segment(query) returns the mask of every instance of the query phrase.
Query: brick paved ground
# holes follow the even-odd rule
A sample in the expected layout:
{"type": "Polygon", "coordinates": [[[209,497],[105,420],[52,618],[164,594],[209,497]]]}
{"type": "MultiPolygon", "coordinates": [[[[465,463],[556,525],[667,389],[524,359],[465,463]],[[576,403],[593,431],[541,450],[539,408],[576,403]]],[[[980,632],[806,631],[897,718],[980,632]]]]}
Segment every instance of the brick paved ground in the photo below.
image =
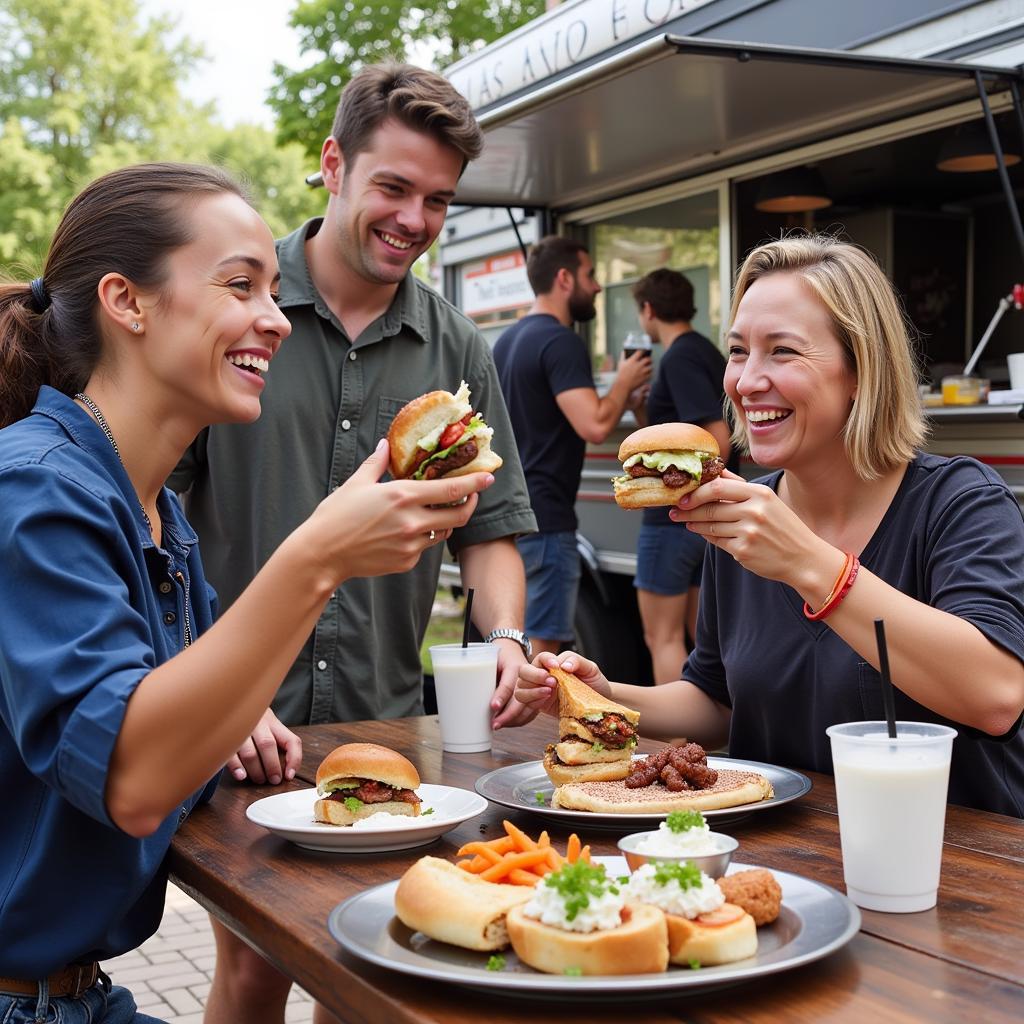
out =
{"type": "MultiPolygon", "coordinates": [[[[102,964],[114,982],[132,990],[141,1011],[172,1024],[201,1024],[205,1002],[212,978],[215,956],[214,941],[207,913],[189,897],[172,885],[168,885],[165,912],[158,932],[138,949],[102,964]]],[[[313,1004],[308,994],[295,986],[292,990],[286,1013],[286,1024],[303,1024],[312,1020],[313,1004]]]]}

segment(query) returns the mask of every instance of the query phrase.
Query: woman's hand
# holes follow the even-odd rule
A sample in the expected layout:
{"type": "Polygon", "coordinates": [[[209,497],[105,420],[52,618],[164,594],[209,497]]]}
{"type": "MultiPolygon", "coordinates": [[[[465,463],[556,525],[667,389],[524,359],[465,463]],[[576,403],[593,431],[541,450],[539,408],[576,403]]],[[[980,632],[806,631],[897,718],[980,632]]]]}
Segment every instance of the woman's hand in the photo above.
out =
{"type": "Polygon", "coordinates": [[[557,680],[546,670],[551,667],[559,667],[574,674],[582,681],[606,697],[611,698],[610,684],[597,665],[570,651],[556,656],[548,652],[542,652],[534,658],[532,664],[521,664],[519,671],[519,679],[515,692],[515,698],[535,714],[541,712],[558,714],[557,680]]]}
{"type": "Polygon", "coordinates": [[[475,510],[478,492],[490,486],[494,478],[489,472],[429,481],[404,480],[380,482],[390,463],[387,440],[382,440],[375,451],[347,480],[324,500],[300,531],[311,531],[307,535],[340,581],[351,577],[383,575],[412,569],[426,548],[449,539],[453,529],[466,525],[475,510]]]}
{"type": "Polygon", "coordinates": [[[302,759],[302,745],[300,737],[285,726],[268,707],[249,738],[227,763],[226,768],[236,780],[242,781],[247,778],[255,784],[278,784],[284,779],[293,779],[302,759]]]}
{"type": "Polygon", "coordinates": [[[688,529],[705,537],[708,542],[727,552],[748,570],[764,578],[782,581],[801,591],[808,585],[803,573],[807,566],[819,565],[828,566],[823,575],[833,579],[842,564],[842,553],[812,532],[770,487],[751,483],[726,470],[722,476],[685,495],[669,513],[673,521],[687,524],[688,529]]]}

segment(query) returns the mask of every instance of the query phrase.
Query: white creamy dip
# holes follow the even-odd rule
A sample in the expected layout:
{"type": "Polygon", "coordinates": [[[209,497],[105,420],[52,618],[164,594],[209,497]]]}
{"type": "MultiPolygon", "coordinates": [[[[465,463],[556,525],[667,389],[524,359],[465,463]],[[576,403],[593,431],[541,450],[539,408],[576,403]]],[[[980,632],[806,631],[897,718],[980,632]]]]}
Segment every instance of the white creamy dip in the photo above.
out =
{"type": "Polygon", "coordinates": [[[658,831],[638,841],[635,848],[635,852],[652,856],[696,856],[716,853],[720,852],[717,841],[712,837],[711,831],[706,822],[699,826],[676,832],[671,830],[665,821],[659,825],[658,831]]]}
{"type": "Polygon", "coordinates": [[[541,882],[535,888],[533,898],[523,906],[523,914],[545,924],[571,931],[584,933],[615,928],[621,924],[621,911],[625,903],[624,886],[611,885],[619,891],[613,892],[607,889],[599,896],[589,895],[589,905],[579,909],[575,917],[569,921],[562,895],[556,889],[541,882]]]}
{"type": "Polygon", "coordinates": [[[715,882],[701,871],[700,884],[686,889],[682,888],[676,879],[670,879],[659,885],[656,878],[657,865],[645,864],[635,871],[630,877],[627,887],[628,896],[635,901],[655,906],[668,913],[691,919],[718,909],[725,903],[725,897],[715,882]]]}

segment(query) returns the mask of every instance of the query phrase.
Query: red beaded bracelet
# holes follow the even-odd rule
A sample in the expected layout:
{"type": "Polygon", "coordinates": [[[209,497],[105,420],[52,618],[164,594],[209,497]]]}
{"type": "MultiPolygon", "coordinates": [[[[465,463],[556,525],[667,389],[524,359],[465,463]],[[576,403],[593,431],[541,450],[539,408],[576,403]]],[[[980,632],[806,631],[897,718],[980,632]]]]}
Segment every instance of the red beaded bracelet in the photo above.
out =
{"type": "Polygon", "coordinates": [[[855,581],[860,567],[859,559],[853,553],[848,553],[845,560],[843,569],[839,575],[833,588],[823,605],[817,612],[813,612],[805,600],[803,607],[803,612],[806,618],[812,621],[818,621],[827,617],[845,597],[855,581]]]}

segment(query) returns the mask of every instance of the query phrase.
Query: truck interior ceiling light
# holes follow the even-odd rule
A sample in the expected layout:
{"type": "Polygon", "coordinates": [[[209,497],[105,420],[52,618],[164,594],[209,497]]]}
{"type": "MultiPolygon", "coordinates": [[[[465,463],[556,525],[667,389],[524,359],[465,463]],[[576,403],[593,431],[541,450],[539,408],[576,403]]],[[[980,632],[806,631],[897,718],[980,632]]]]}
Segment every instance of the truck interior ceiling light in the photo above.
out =
{"type": "MultiPolygon", "coordinates": [[[[939,170],[949,172],[964,172],[991,171],[997,169],[997,159],[989,136],[983,121],[977,120],[958,126],[953,133],[947,136],[940,148],[936,165],[939,170]]],[[[1009,167],[1019,163],[1021,159],[1020,153],[1007,148],[1004,141],[1003,145],[1005,166],[1009,167]]]]}
{"type": "Polygon", "coordinates": [[[791,213],[811,211],[825,208],[833,204],[829,196],[822,176],[817,169],[805,166],[788,169],[768,176],[759,184],[755,208],[763,212],[776,213],[791,213]]]}

